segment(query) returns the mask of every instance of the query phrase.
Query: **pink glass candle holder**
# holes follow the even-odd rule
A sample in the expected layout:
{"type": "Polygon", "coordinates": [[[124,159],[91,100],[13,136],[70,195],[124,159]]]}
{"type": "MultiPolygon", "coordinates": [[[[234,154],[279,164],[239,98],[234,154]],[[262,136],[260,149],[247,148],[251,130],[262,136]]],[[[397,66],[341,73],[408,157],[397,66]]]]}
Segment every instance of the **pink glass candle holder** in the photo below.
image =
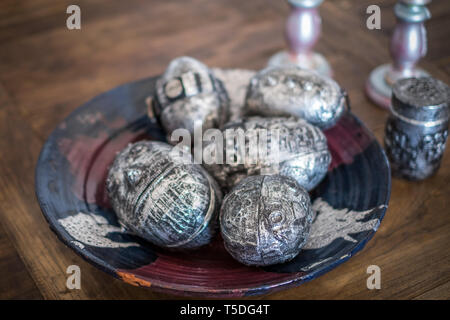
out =
{"type": "Polygon", "coordinates": [[[294,65],[302,67],[307,69],[311,69],[328,76],[332,76],[332,71],[326,59],[320,54],[313,51],[313,49],[320,36],[321,30],[321,20],[318,9],[323,0],[288,0],[293,10],[286,21],[285,35],[288,47],[288,50],[279,52],[271,57],[268,63],[269,66],[294,65]]]}
{"type": "Polygon", "coordinates": [[[392,63],[380,65],[372,71],[366,84],[366,91],[369,97],[378,105],[384,108],[389,108],[390,104],[393,84],[400,79],[414,77],[419,77],[428,75],[425,71],[416,67],[417,62],[426,55],[427,47],[426,30],[423,23],[432,16],[425,5],[431,2],[431,0],[401,0],[394,6],[394,11],[397,18],[397,24],[391,39],[390,51],[393,59],[392,63]]]}

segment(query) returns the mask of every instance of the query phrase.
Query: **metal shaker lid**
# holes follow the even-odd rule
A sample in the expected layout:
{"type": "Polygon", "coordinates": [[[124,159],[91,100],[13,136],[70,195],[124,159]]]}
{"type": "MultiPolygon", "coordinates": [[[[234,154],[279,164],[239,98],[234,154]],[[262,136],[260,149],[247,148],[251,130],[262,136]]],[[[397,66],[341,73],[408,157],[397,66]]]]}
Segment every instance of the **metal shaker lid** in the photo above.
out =
{"type": "Polygon", "coordinates": [[[429,126],[437,125],[445,122],[449,120],[450,113],[449,109],[450,99],[450,88],[444,83],[431,77],[422,77],[418,78],[408,78],[399,80],[393,85],[391,104],[391,110],[393,114],[406,121],[415,124],[429,126]]]}

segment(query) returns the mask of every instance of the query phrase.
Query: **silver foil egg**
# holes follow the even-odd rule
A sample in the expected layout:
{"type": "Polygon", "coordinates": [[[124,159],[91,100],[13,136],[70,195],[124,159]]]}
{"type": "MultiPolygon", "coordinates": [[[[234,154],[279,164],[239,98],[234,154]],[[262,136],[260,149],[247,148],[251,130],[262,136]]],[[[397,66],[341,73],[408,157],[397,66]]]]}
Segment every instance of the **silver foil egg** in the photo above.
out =
{"type": "Polygon", "coordinates": [[[199,247],[208,243],[214,234],[217,226],[217,219],[222,196],[217,184],[200,165],[184,162],[182,158],[174,157],[173,147],[165,143],[159,142],[142,141],[130,145],[118,154],[109,170],[106,185],[109,198],[120,222],[128,231],[141,237],[159,246],[178,249],[185,248],[189,249],[199,247]]]}
{"type": "MultiPolygon", "coordinates": [[[[223,150],[223,159],[222,163],[215,162],[203,164],[207,171],[216,178],[217,182],[223,187],[229,189],[244,178],[250,175],[269,174],[278,174],[292,177],[302,186],[308,190],[313,189],[326,175],[331,159],[331,155],[328,149],[326,137],[320,129],[304,120],[292,117],[288,118],[272,118],[250,117],[227,123],[222,131],[224,137],[223,150]],[[231,138],[237,136],[244,134],[244,138],[231,138]]],[[[207,143],[204,149],[209,152],[210,148],[216,148],[213,142],[207,143]]]]}
{"type": "Polygon", "coordinates": [[[309,194],[292,178],[276,175],[272,176],[254,176],[246,178],[233,188],[230,193],[226,195],[222,204],[220,215],[220,224],[226,250],[236,259],[245,265],[264,266],[286,262],[296,257],[307,240],[313,218],[309,194]]]}
{"type": "Polygon", "coordinates": [[[152,99],[148,114],[151,118],[156,117],[167,134],[169,143],[175,144],[179,141],[171,141],[170,137],[173,131],[180,128],[187,129],[193,136],[195,125],[201,124],[204,130],[211,128],[219,128],[228,120],[229,114],[229,99],[225,88],[222,82],[216,78],[206,65],[197,60],[190,57],[180,57],[171,61],[165,72],[156,82],[156,91],[155,95],[152,99]]]}
{"type": "Polygon", "coordinates": [[[315,72],[297,67],[292,66],[288,67],[269,67],[259,72],[252,78],[248,87],[244,113],[248,115],[273,116],[293,116],[302,118],[315,125],[323,129],[328,128],[334,125],[343,113],[346,108],[347,100],[347,95],[333,79],[319,74],[315,72]]]}

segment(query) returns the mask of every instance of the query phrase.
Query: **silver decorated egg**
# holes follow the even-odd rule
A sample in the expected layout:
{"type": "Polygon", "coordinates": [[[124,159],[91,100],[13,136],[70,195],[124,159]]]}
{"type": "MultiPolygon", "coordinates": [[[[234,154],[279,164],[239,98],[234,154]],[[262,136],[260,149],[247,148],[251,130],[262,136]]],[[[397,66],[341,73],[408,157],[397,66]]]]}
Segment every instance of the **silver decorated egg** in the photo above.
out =
{"type": "MultiPolygon", "coordinates": [[[[328,149],[326,137],[320,129],[302,119],[292,118],[272,118],[250,117],[227,123],[223,129],[224,142],[223,147],[223,162],[213,161],[204,163],[204,167],[213,175],[221,186],[228,189],[249,175],[268,174],[278,174],[292,177],[302,186],[308,190],[313,189],[326,175],[331,159],[331,155],[328,149]]],[[[213,141],[204,147],[205,153],[210,154],[209,150],[217,147],[213,141]]]]}
{"type": "Polygon", "coordinates": [[[211,177],[200,165],[189,163],[180,157],[175,157],[173,151],[174,147],[162,142],[141,141],[130,145],[118,154],[109,170],[106,185],[109,198],[120,223],[129,231],[159,246],[178,249],[185,248],[196,248],[208,243],[214,234],[217,226],[217,218],[222,196],[217,184],[211,177]]]}
{"type": "Polygon", "coordinates": [[[228,120],[229,114],[229,99],[225,88],[222,82],[216,78],[206,65],[197,60],[190,57],[180,57],[171,61],[165,72],[156,82],[156,93],[152,100],[152,104],[149,110],[149,117],[156,117],[167,134],[169,143],[175,144],[179,141],[171,141],[170,137],[173,131],[180,128],[188,130],[193,136],[195,125],[202,125],[203,130],[211,128],[219,128],[228,120]]]}
{"type": "Polygon", "coordinates": [[[273,116],[293,116],[302,118],[315,125],[323,129],[333,126],[343,113],[346,107],[346,94],[334,80],[330,78],[308,70],[297,67],[292,66],[288,67],[269,67],[259,72],[252,78],[248,87],[244,113],[248,115],[273,116]]]}
{"type": "Polygon", "coordinates": [[[264,266],[286,262],[296,257],[307,240],[313,218],[309,194],[294,179],[278,175],[271,176],[254,176],[248,177],[235,186],[225,197],[221,207],[220,218],[221,231],[226,250],[236,259],[245,265],[264,266]]]}

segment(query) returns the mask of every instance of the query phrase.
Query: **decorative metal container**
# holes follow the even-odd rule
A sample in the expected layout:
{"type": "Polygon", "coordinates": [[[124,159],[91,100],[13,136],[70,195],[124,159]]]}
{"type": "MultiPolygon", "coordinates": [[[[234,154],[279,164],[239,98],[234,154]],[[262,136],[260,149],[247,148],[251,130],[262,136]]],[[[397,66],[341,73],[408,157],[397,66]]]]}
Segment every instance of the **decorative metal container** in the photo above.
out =
{"type": "Polygon", "coordinates": [[[402,79],[395,83],[393,90],[391,110],[391,114],[387,120],[384,140],[386,152],[390,160],[393,175],[412,180],[420,180],[429,177],[438,170],[445,147],[448,134],[450,92],[449,87],[440,81],[429,77],[402,79]]]}
{"type": "MultiPolygon", "coordinates": [[[[326,137],[320,129],[302,119],[291,118],[272,118],[250,117],[230,122],[224,126],[223,135],[226,141],[223,145],[224,162],[203,163],[207,171],[215,177],[218,183],[223,187],[229,189],[249,175],[270,174],[278,174],[294,178],[300,185],[308,190],[313,189],[326,175],[331,159],[331,155],[328,149],[326,137]]],[[[213,142],[206,145],[205,149],[209,153],[211,147],[216,148],[213,142]]]]}
{"type": "Polygon", "coordinates": [[[156,84],[156,93],[149,103],[148,111],[150,118],[157,118],[167,134],[169,143],[175,144],[179,141],[171,141],[170,137],[173,131],[180,128],[187,129],[193,135],[195,125],[201,125],[204,130],[211,128],[219,128],[229,119],[229,98],[222,82],[216,78],[206,65],[197,60],[190,57],[180,57],[171,61],[165,72],[158,80],[156,84]]]}
{"type": "Polygon", "coordinates": [[[178,249],[185,248],[189,249],[196,248],[209,243],[215,233],[217,217],[221,201],[221,192],[216,183],[200,165],[192,164],[187,164],[171,154],[173,147],[163,142],[143,141],[130,145],[118,154],[109,170],[106,184],[109,198],[120,222],[127,230],[159,246],[178,249]]]}
{"type": "Polygon", "coordinates": [[[226,249],[235,259],[246,265],[264,266],[276,264],[291,260],[299,253],[302,247],[306,243],[313,217],[309,195],[294,179],[277,175],[272,176],[254,176],[246,178],[233,188],[231,192],[225,197],[221,208],[220,221],[222,235],[226,249]]]}
{"type": "Polygon", "coordinates": [[[333,79],[321,75],[316,72],[293,66],[291,67],[269,67],[257,73],[251,80],[248,88],[244,110],[247,115],[272,116],[293,116],[302,118],[315,125],[323,129],[328,128],[334,125],[346,109],[347,99],[347,95],[333,79]]]}

